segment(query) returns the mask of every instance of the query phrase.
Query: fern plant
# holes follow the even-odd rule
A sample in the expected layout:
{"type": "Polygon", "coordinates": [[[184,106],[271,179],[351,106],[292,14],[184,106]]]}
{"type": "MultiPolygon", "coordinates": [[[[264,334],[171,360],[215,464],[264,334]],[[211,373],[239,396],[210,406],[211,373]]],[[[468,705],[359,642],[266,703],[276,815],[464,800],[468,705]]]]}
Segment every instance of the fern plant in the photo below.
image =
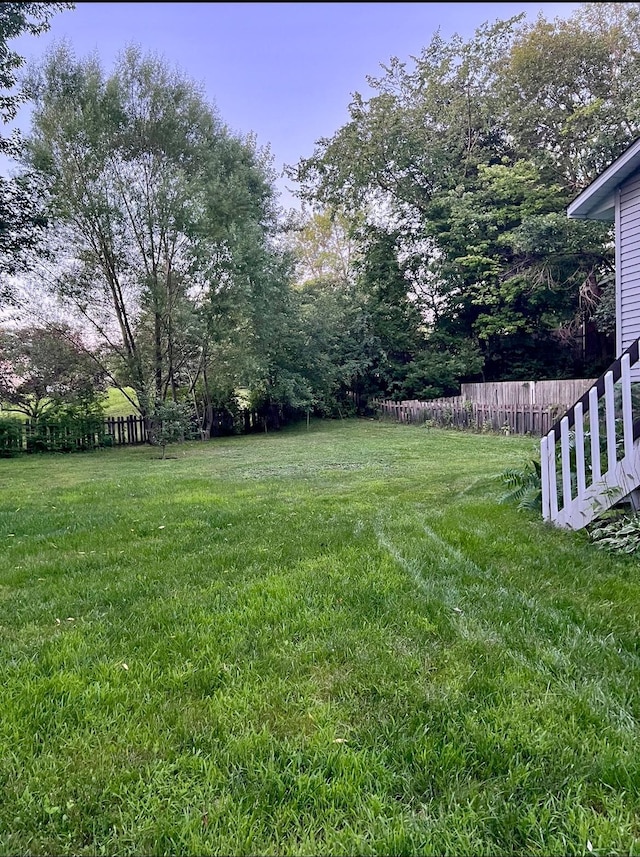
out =
{"type": "Polygon", "coordinates": [[[511,468],[504,471],[499,477],[507,489],[499,498],[498,502],[502,504],[516,504],[517,510],[542,511],[542,493],[541,466],[539,461],[533,458],[523,464],[522,468],[511,468]]]}
{"type": "MultiPolygon", "coordinates": [[[[512,468],[504,471],[499,477],[507,488],[506,492],[499,498],[499,502],[505,504],[515,504],[518,509],[542,513],[542,483],[540,458],[532,457],[519,468],[512,468]]],[[[577,477],[575,459],[575,433],[572,429],[568,435],[570,458],[570,475],[572,492],[575,496],[577,477]]],[[[560,505],[563,501],[563,483],[559,479],[558,488],[558,498],[560,505]]],[[[556,450],[556,467],[560,468],[562,454],[560,446],[556,450]]],[[[586,431],[584,437],[589,437],[586,431]]]]}

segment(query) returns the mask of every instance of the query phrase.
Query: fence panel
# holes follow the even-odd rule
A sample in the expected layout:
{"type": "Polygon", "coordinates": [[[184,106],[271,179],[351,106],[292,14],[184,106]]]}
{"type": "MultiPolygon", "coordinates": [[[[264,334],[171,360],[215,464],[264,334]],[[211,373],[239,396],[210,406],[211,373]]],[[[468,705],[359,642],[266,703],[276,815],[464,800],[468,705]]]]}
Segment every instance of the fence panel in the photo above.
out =
{"type": "Polygon", "coordinates": [[[402,423],[423,424],[429,421],[440,427],[500,432],[504,434],[525,434],[541,436],[556,419],[561,410],[558,405],[507,404],[503,403],[499,405],[485,402],[471,402],[460,397],[422,402],[398,402],[391,400],[373,400],[371,404],[380,416],[391,418],[402,423]]]}
{"type": "Polygon", "coordinates": [[[143,418],[138,415],[127,415],[129,416],[111,417],[105,419],[105,434],[110,437],[110,441],[111,445],[134,445],[148,442],[148,432],[143,418]]]}
{"type": "Polygon", "coordinates": [[[461,384],[461,397],[473,402],[498,406],[509,405],[554,405],[563,406],[561,410],[566,410],[591,387],[595,379],[568,379],[564,380],[514,381],[461,384]]]}

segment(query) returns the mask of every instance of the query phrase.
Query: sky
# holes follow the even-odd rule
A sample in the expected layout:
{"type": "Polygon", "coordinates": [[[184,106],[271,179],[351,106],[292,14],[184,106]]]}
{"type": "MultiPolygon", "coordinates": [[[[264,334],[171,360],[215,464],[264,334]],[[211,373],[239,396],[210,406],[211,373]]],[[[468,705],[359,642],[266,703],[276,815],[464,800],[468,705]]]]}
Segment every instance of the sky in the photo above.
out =
{"type": "MultiPolygon", "coordinates": [[[[301,3],[194,3],[78,2],[73,10],[55,14],[49,32],[38,37],[24,35],[10,45],[29,61],[37,61],[54,44],[66,39],[79,57],[95,51],[109,70],[121,49],[132,43],[160,55],[203,86],[225,124],[239,134],[255,133],[259,146],[270,146],[283,207],[299,205],[292,193],[296,185],[281,174],[284,167],[312,154],[317,139],[331,136],[349,119],[348,108],[353,93],[372,94],[365,78],[381,74],[381,66],[394,56],[409,63],[428,44],[437,29],[446,40],[456,32],[467,39],[482,23],[506,19],[523,11],[532,22],[540,12],[548,19],[569,16],[581,3],[438,3],[371,2],[301,3]]],[[[16,124],[26,133],[29,128],[29,108],[23,108],[16,124]]]]}

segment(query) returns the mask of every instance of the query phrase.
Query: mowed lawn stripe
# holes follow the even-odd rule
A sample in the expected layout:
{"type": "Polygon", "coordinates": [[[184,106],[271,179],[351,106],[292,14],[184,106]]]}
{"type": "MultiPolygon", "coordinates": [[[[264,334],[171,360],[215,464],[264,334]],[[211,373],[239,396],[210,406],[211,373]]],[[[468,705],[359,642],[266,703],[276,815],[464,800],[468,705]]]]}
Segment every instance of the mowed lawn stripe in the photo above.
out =
{"type": "Polygon", "coordinates": [[[2,635],[0,749],[0,849],[2,853],[429,854],[630,854],[640,850],[638,732],[638,561],[599,553],[582,534],[557,532],[534,517],[497,504],[496,474],[531,453],[535,440],[475,435],[348,420],[270,434],[174,447],[167,461],[145,447],[69,456],[42,456],[0,462],[0,631],[2,635]]]}

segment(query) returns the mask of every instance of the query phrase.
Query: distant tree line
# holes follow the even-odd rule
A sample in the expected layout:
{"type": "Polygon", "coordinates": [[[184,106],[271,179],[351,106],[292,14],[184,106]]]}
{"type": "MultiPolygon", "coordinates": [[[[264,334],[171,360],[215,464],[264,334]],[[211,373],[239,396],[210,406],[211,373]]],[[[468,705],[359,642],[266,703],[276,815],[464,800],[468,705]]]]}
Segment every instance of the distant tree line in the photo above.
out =
{"type": "Polygon", "coordinates": [[[368,80],[375,93],[368,100],[356,94],[350,104],[350,120],[331,137],[319,141],[312,156],[291,169],[309,205],[344,213],[358,249],[358,280],[381,351],[369,382],[383,393],[409,398],[456,392],[460,381],[589,376],[606,367],[614,355],[614,279],[612,229],[606,224],[571,221],[565,216],[568,203],[639,136],[640,8],[636,3],[587,3],[565,20],[525,22],[522,15],[479,28],[472,39],[434,37],[411,64],[392,59],[379,77],[368,80]]]}
{"type": "Polygon", "coordinates": [[[288,171],[300,184],[303,212],[279,211],[271,158],[254,140],[231,132],[198,86],[160,59],[128,47],[108,73],[97,57],[78,58],[69,46],[55,48],[14,87],[21,61],[6,42],[22,32],[39,33],[70,4],[6,3],[0,5],[0,105],[5,123],[13,118],[21,98],[32,101],[32,128],[26,139],[4,137],[0,147],[20,164],[17,177],[0,181],[0,306],[20,319],[0,332],[0,402],[36,419],[61,406],[97,408],[106,385],[120,387],[150,424],[172,403],[206,437],[217,409],[238,410],[238,396],[277,423],[306,414],[344,415],[364,410],[370,397],[429,398],[456,393],[462,381],[579,376],[596,374],[613,358],[614,292],[612,235],[608,225],[567,220],[566,205],[640,134],[640,11],[635,3],[586,4],[565,20],[525,22],[522,16],[481,27],[470,40],[435,36],[411,64],[392,59],[370,83],[372,97],[353,96],[349,122],[288,171]]]}

